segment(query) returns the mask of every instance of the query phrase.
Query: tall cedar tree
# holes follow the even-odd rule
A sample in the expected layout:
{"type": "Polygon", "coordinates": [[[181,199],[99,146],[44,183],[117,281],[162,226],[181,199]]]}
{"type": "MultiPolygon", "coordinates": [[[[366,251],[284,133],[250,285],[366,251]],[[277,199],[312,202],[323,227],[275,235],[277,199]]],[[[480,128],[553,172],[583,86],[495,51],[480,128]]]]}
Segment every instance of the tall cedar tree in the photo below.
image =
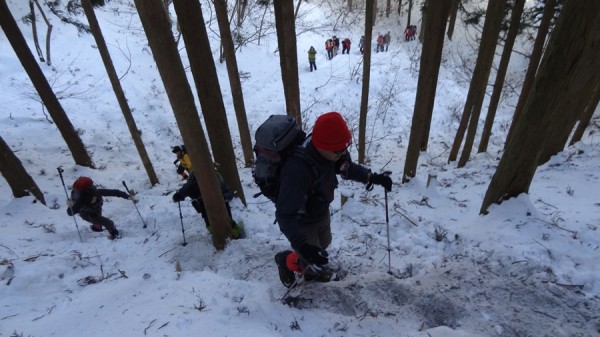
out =
{"type": "Polygon", "coordinates": [[[364,51],[363,76],[361,98],[359,121],[359,128],[357,149],[358,151],[358,162],[364,165],[366,154],[366,122],[368,109],[370,78],[372,48],[371,44],[373,28],[372,13],[373,7],[372,2],[375,0],[366,0],[365,26],[364,45],[363,47],[364,51]]]}
{"type": "MultiPolygon", "coordinates": [[[[233,103],[236,116],[245,163],[246,167],[251,166],[254,160],[252,144],[245,106],[243,94],[232,35],[228,18],[227,4],[227,0],[214,0],[214,5],[220,33],[228,75],[233,103]]],[[[238,8],[245,8],[247,1],[243,1],[242,5],[238,3],[238,8]]],[[[243,11],[238,11],[238,16],[243,15],[243,11]]]]}
{"type": "Polygon", "coordinates": [[[275,22],[277,34],[280,58],[280,64],[286,104],[287,115],[294,117],[299,125],[303,125],[301,113],[298,69],[297,50],[294,15],[293,1],[274,1],[275,22]]]}
{"type": "Polygon", "coordinates": [[[513,49],[514,44],[519,28],[523,11],[525,0],[515,0],[512,10],[511,19],[509,30],[506,36],[505,43],[497,72],[489,105],[477,153],[486,152],[494,121],[504,83],[506,74],[513,49]]]}
{"type": "Polygon", "coordinates": [[[528,68],[526,72],[521,90],[513,116],[512,122],[506,138],[505,145],[506,147],[514,132],[514,127],[518,125],[518,121],[522,114],[524,105],[531,90],[539,64],[543,54],[545,42],[549,30],[550,24],[554,16],[556,0],[546,0],[542,16],[530,57],[528,68]]]}
{"type": "Polygon", "coordinates": [[[576,129],[573,133],[572,137],[569,144],[572,145],[581,140],[582,137],[585,130],[588,126],[599,103],[600,99],[600,77],[595,86],[593,95],[589,101],[581,117],[576,129]]]}
{"type": "Polygon", "coordinates": [[[10,148],[5,142],[1,136],[0,139],[0,173],[5,178],[11,189],[14,197],[19,198],[33,194],[35,198],[45,205],[44,195],[33,179],[27,172],[18,158],[14,154],[10,148]]]}
{"type": "MultiPolygon", "coordinates": [[[[587,76],[582,70],[584,65],[590,66],[600,60],[600,2],[596,0],[565,1],[534,82],[532,89],[523,109],[523,114],[515,128],[514,134],[507,146],[485,195],[480,212],[487,213],[488,207],[493,203],[499,203],[506,199],[517,196],[522,193],[527,193],[548,139],[554,129],[564,127],[560,115],[572,113],[568,108],[565,112],[566,102],[572,101],[574,96],[582,100],[590,100],[593,95],[593,90],[587,90],[579,95],[574,91],[587,82],[587,76]]],[[[594,64],[588,71],[596,76],[600,70],[594,64]]]]}
{"type": "Polygon", "coordinates": [[[506,0],[489,0],[477,59],[460,123],[456,133],[449,157],[449,161],[455,161],[464,137],[465,131],[467,131],[467,135],[461,156],[458,163],[457,167],[463,167],[468,160],[470,155],[476,134],[479,118],[485,95],[489,76],[494,57],[503,17],[506,0]]]}
{"type": "Polygon", "coordinates": [[[204,134],[194,99],[171,29],[167,15],[160,0],[134,0],[159,72],[163,82],[184,142],[189,153],[193,168],[197,175],[198,185],[202,194],[213,235],[213,243],[216,249],[224,249],[227,238],[231,237],[232,232],[230,220],[225,205],[218,178],[214,168],[207,141],[204,134]]]}
{"type": "Polygon", "coordinates": [[[141,133],[137,127],[114,66],[100,27],[92,5],[91,0],[82,0],[81,3],[88,20],[92,34],[96,42],[100,54],[118,102],[137,150],[150,181],[151,185],[155,185],[159,182],[141,137],[141,133]]]}
{"type": "Polygon", "coordinates": [[[428,15],[431,20],[427,20],[427,26],[421,28],[426,31],[422,51],[419,75],[410,135],[402,181],[407,182],[413,177],[415,177],[417,168],[420,151],[425,151],[427,142],[429,135],[429,127],[432,116],[436,92],[439,71],[444,40],[444,35],[447,13],[450,7],[448,1],[433,1],[428,8],[428,15]]]}
{"type": "Polygon", "coordinates": [[[226,113],[214,60],[211,50],[206,28],[199,1],[195,0],[174,0],[173,2],[184,41],[199,100],[215,160],[219,165],[218,169],[227,185],[235,191],[242,202],[247,205],[241,184],[226,113]]]}
{"type": "Polygon", "coordinates": [[[23,67],[29,76],[42,101],[59,130],[71,153],[76,164],[79,165],[94,168],[94,164],[78,134],[74,128],[44,75],[29,47],[7,5],[5,0],[0,0],[0,25],[18,57],[23,67]]]}

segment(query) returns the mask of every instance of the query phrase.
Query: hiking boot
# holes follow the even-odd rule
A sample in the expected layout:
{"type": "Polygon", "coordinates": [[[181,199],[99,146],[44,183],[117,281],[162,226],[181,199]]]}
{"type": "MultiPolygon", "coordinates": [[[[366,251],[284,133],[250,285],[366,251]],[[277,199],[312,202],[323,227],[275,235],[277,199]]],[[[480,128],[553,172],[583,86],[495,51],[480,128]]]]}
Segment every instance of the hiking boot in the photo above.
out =
{"type": "Polygon", "coordinates": [[[305,281],[313,281],[326,283],[332,281],[338,281],[338,276],[333,271],[328,268],[323,266],[319,266],[319,268],[312,269],[310,268],[306,268],[304,273],[304,277],[305,281]],[[315,270],[320,268],[320,271],[315,270]]]}
{"type": "Polygon", "coordinates": [[[91,226],[90,224],[90,229],[95,232],[102,232],[103,230],[103,229],[102,225],[98,224],[92,224],[91,226]]]}
{"type": "Polygon", "coordinates": [[[109,237],[110,240],[120,239],[121,237],[121,236],[118,230],[114,229],[116,230],[109,232],[110,236],[109,237]]]}
{"type": "Polygon", "coordinates": [[[288,250],[277,253],[275,256],[275,262],[278,267],[279,276],[280,280],[284,286],[288,288],[292,286],[296,280],[296,276],[295,276],[294,272],[287,268],[286,263],[286,259],[291,252],[291,251],[288,250]]]}

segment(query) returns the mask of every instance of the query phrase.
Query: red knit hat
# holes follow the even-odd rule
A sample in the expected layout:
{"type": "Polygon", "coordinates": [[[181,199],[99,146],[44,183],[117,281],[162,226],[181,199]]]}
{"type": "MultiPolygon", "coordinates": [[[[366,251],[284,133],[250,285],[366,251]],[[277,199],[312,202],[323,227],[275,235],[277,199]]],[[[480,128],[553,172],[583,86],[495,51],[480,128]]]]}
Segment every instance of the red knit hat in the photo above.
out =
{"type": "Polygon", "coordinates": [[[72,188],[78,191],[82,191],[93,186],[93,182],[91,178],[83,176],[81,176],[75,181],[72,188]]]}
{"type": "Polygon", "coordinates": [[[327,151],[340,151],[348,147],[352,141],[352,137],[347,125],[342,116],[337,112],[329,112],[318,117],[313,128],[312,139],[312,143],[316,148],[327,151]]]}

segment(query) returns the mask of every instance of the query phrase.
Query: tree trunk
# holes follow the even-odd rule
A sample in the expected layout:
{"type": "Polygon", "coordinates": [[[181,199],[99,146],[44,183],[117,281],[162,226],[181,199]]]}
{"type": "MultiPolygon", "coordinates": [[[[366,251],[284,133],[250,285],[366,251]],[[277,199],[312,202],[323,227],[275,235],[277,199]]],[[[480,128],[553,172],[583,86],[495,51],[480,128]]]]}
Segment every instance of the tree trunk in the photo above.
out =
{"type": "MultiPolygon", "coordinates": [[[[413,0],[408,0],[408,11],[407,16],[408,14],[407,21],[407,26],[411,25],[411,18],[412,14],[413,0]]],[[[423,28],[424,26],[424,21],[422,26],[423,28]]],[[[423,0],[426,1],[428,0],[423,0]]],[[[420,30],[422,30],[421,28],[420,30]]]]}
{"type": "MultiPolygon", "coordinates": [[[[577,76],[578,64],[593,63],[600,59],[600,15],[600,3],[596,0],[578,0],[565,2],[532,87],[531,92],[523,108],[523,114],[515,128],[514,135],[506,146],[505,152],[486,192],[480,212],[485,214],[492,203],[499,203],[506,199],[528,192],[547,139],[547,131],[556,124],[557,116],[563,112],[558,108],[567,98],[563,95],[571,88],[577,87],[580,80],[577,76]]],[[[592,97],[580,97],[580,99],[587,100],[592,97]]]]}
{"type": "MultiPolygon", "coordinates": [[[[193,94],[186,76],[184,68],[165,12],[160,0],[134,0],[159,72],[165,86],[166,92],[173,109],[182,136],[190,157],[207,211],[208,218],[213,231],[213,243],[216,249],[220,250],[224,249],[227,238],[231,237],[232,231],[230,220],[225,205],[218,178],[213,166],[213,162],[196,107],[193,94]]],[[[200,25],[204,28],[204,22],[200,25]]]]}
{"type": "Polygon", "coordinates": [[[449,19],[447,31],[447,35],[449,40],[452,40],[453,34],[454,32],[459,5],[460,0],[451,0],[451,6],[449,14],[449,19]]]}
{"type": "Polygon", "coordinates": [[[386,16],[388,19],[391,12],[391,0],[387,0],[386,7],[386,16]]]}
{"type": "Polygon", "coordinates": [[[478,149],[478,153],[486,152],[491,134],[493,124],[500,99],[500,97],[503,87],[506,74],[513,49],[514,44],[519,28],[523,11],[525,0],[515,0],[512,12],[510,27],[506,37],[505,45],[503,51],[497,73],[485,121],[480,143],[478,149]]]}
{"type": "Polygon", "coordinates": [[[202,111],[214,158],[226,184],[234,190],[245,206],[246,202],[238,171],[229,127],[214,61],[200,5],[198,0],[174,0],[173,4],[178,18],[186,48],[190,65],[202,111]]]}
{"type": "Polygon", "coordinates": [[[90,0],[82,0],[81,3],[89,22],[91,31],[93,35],[106,70],[120,107],[137,150],[152,186],[159,182],[153,167],[134,119],[118,77],[98,22],[90,0]]]}
{"type": "Polygon", "coordinates": [[[378,0],[373,0],[372,3],[373,4],[372,9],[373,7],[372,20],[373,25],[374,27],[377,21],[378,7],[378,0]]]}
{"type": "Polygon", "coordinates": [[[298,71],[297,49],[295,27],[293,1],[274,1],[275,18],[280,58],[280,62],[286,105],[287,114],[295,118],[298,125],[303,125],[302,120],[300,104],[300,97],[298,71]]]}
{"type": "Polygon", "coordinates": [[[228,75],[234,108],[238,125],[238,129],[246,167],[252,166],[254,160],[252,142],[248,123],[243,94],[235,52],[235,49],[229,24],[226,0],[214,0],[215,11],[218,22],[228,75]]]}
{"type": "Polygon", "coordinates": [[[48,112],[55,123],[67,145],[76,164],[87,167],[94,168],[93,162],[79,136],[74,128],[44,75],[35,58],[28,47],[26,41],[23,36],[7,5],[5,0],[0,0],[0,25],[18,57],[21,63],[31,80],[48,112]]]}
{"type": "Polygon", "coordinates": [[[427,30],[421,56],[419,76],[415,101],[415,106],[412,119],[411,131],[408,145],[402,182],[407,182],[416,175],[420,151],[424,151],[423,144],[427,144],[427,140],[429,133],[429,126],[433,109],[444,41],[444,33],[447,14],[450,4],[446,1],[433,1],[428,9],[428,14],[430,19],[427,26],[422,27],[422,30],[427,30]]]}
{"type": "MultiPolygon", "coordinates": [[[[554,114],[552,125],[547,131],[547,139],[540,157],[539,165],[547,162],[554,155],[562,151],[567,143],[569,136],[572,132],[578,119],[585,115],[588,108],[595,110],[596,106],[589,106],[596,98],[595,90],[600,77],[600,52],[597,52],[595,57],[586,57],[586,55],[581,55],[581,59],[574,66],[573,77],[577,79],[573,81],[561,95],[563,96],[560,102],[552,108],[558,112],[554,114]]],[[[600,41],[600,37],[590,43],[592,43],[600,41]]],[[[600,49],[596,43],[596,48],[600,49]]]]}
{"type": "Polygon", "coordinates": [[[455,136],[454,142],[450,154],[449,161],[455,160],[463,139],[468,124],[468,131],[462,153],[457,166],[462,168],[469,159],[477,128],[480,114],[494,57],[504,11],[506,0],[489,0],[486,12],[486,17],[481,38],[477,61],[473,73],[463,113],[459,127],[455,136]]]}
{"type": "Polygon", "coordinates": [[[248,0],[237,0],[237,4],[236,6],[237,10],[236,21],[236,26],[239,30],[241,28],[243,20],[244,20],[248,3],[248,0]]]}
{"type": "Polygon", "coordinates": [[[397,12],[399,17],[401,17],[402,13],[401,15],[402,11],[402,0],[398,0],[398,7],[397,12]]]}
{"type": "Polygon", "coordinates": [[[360,110],[359,122],[358,145],[357,143],[358,157],[358,163],[363,164],[365,163],[366,151],[366,122],[368,110],[369,95],[370,77],[371,58],[372,52],[372,39],[373,23],[370,19],[374,18],[372,14],[373,6],[372,2],[375,0],[366,0],[365,24],[364,49],[363,77],[362,86],[360,110]]]}
{"type": "MultiPolygon", "coordinates": [[[[428,12],[428,8],[430,5],[431,0],[424,0],[423,3],[421,10],[422,18],[421,23],[421,27],[423,27],[427,26],[428,22],[427,22],[429,14],[428,12]]],[[[418,38],[421,43],[423,43],[425,37],[425,33],[426,33],[424,29],[419,29],[419,36],[418,38]]]]}
{"type": "Polygon", "coordinates": [[[4,178],[5,178],[11,189],[14,197],[18,198],[30,195],[31,193],[40,202],[45,205],[44,195],[30,175],[26,171],[21,162],[14,154],[10,148],[5,142],[1,136],[0,139],[0,172],[4,178]]]}
{"type": "Polygon", "coordinates": [[[573,145],[577,142],[580,141],[586,128],[587,128],[599,103],[600,99],[600,82],[598,82],[595,87],[593,95],[594,95],[590,100],[590,101],[581,117],[576,129],[574,132],[569,145],[573,145]]]}
{"type": "Polygon", "coordinates": [[[517,124],[522,114],[524,104],[525,104],[534,81],[537,70],[544,51],[544,46],[551,22],[554,16],[556,0],[546,0],[541,22],[539,27],[530,58],[529,64],[524,79],[521,92],[513,115],[513,119],[506,138],[505,147],[511,139],[514,132],[514,128],[517,124]]]}

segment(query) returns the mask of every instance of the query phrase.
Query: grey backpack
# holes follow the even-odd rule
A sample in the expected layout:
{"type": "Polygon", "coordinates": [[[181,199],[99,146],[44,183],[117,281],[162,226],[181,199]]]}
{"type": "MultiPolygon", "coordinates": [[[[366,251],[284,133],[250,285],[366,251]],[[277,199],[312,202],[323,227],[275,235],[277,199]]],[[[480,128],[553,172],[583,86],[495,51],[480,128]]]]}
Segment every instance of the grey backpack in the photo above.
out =
{"type": "Polygon", "coordinates": [[[271,115],[264,123],[260,125],[255,134],[255,141],[254,150],[256,157],[253,172],[253,177],[261,192],[253,196],[257,197],[262,194],[273,202],[276,202],[279,190],[279,181],[281,168],[287,158],[296,153],[306,161],[311,160],[304,155],[304,151],[298,151],[297,148],[302,147],[307,135],[297,124],[293,117],[285,115],[271,115]]]}

